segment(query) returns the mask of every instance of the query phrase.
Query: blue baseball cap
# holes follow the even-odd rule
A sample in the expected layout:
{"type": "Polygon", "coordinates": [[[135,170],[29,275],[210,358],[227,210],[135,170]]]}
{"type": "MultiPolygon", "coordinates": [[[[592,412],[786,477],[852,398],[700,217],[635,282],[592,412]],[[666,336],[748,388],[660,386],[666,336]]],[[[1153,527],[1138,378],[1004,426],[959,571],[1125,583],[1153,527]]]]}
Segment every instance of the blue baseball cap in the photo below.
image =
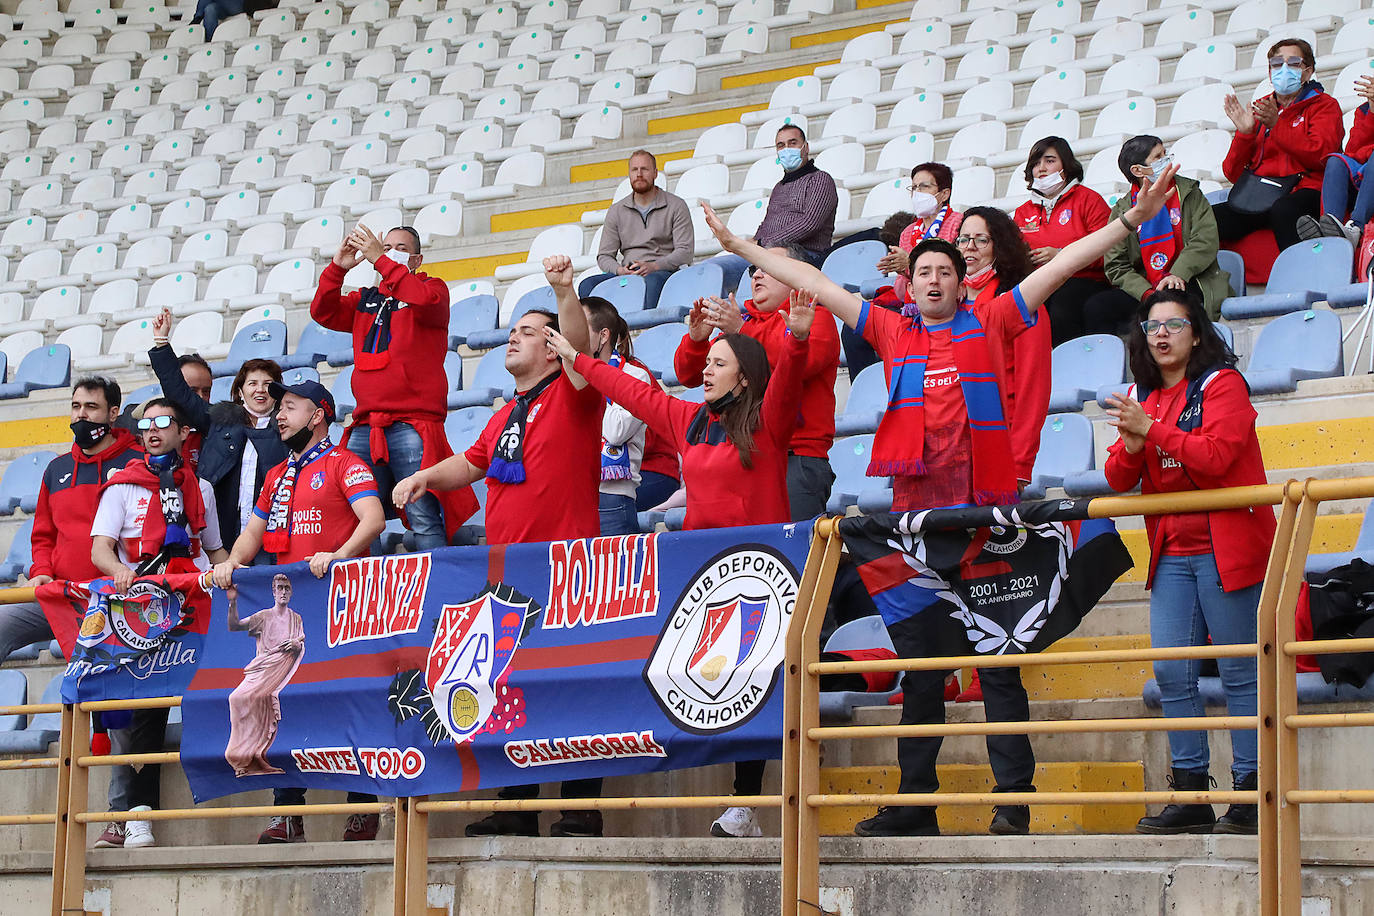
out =
{"type": "Polygon", "coordinates": [[[269,383],[269,394],[279,403],[285,393],[290,393],[306,399],[323,408],[326,414],[326,421],[331,422],[336,418],[337,414],[334,400],[328,389],[317,381],[307,379],[290,386],[274,381],[269,383]]]}

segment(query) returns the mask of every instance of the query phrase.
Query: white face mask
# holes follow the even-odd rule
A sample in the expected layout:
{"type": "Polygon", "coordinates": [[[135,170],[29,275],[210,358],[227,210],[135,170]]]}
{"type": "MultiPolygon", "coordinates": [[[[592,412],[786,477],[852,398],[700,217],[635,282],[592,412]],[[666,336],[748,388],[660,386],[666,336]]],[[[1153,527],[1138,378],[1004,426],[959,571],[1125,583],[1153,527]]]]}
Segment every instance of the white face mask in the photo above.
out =
{"type": "Polygon", "coordinates": [[[409,261],[412,255],[398,249],[391,249],[384,252],[384,256],[390,260],[405,267],[409,268],[409,261]]]}
{"type": "Polygon", "coordinates": [[[1057,171],[1035,178],[1032,182],[1031,188],[1036,192],[1047,197],[1053,196],[1061,190],[1065,184],[1062,171],[1057,171]]]}
{"type": "Polygon", "coordinates": [[[911,195],[912,212],[917,218],[925,219],[935,214],[940,208],[939,201],[935,196],[925,192],[915,191],[911,195]]]}

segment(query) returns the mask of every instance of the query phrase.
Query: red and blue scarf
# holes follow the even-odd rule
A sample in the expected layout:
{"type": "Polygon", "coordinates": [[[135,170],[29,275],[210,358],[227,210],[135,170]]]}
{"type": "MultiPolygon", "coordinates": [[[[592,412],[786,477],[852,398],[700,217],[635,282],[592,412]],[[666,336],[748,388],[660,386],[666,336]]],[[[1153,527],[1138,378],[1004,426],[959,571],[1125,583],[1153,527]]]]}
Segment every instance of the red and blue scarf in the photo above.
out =
{"type": "MultiPolygon", "coordinates": [[[[1181,206],[1178,190],[1175,186],[1171,191],[1163,207],[1151,218],[1143,222],[1138,228],[1140,250],[1146,276],[1152,286],[1156,286],[1167,274],[1182,247],[1181,206]]],[[[1138,189],[1131,189],[1131,203],[1135,203],[1138,189]]]]}
{"type": "MultiPolygon", "coordinates": [[[[633,480],[633,471],[631,461],[630,442],[612,445],[603,436],[601,442],[601,481],[633,480]]],[[[618,351],[613,350],[607,362],[611,367],[620,368],[626,362],[618,351]]],[[[606,405],[611,406],[613,402],[606,397],[606,405]]]]}
{"type": "Polygon", "coordinates": [[[300,470],[334,448],[331,438],[327,436],[294,460],[288,458],[285,471],[278,480],[271,500],[270,511],[262,543],[263,549],[270,553],[281,554],[288,551],[292,534],[293,504],[295,486],[300,470]]]}
{"type": "MultiPolygon", "coordinates": [[[[970,310],[961,307],[951,320],[952,348],[969,422],[972,463],[973,498],[976,505],[998,505],[1018,502],[1010,438],[996,375],[982,325],[970,310]]],[[[870,476],[924,476],[929,472],[923,457],[925,436],[924,409],[924,379],[929,353],[929,333],[919,315],[913,318],[905,338],[907,352],[895,359],[890,370],[888,405],[874,439],[871,460],[866,473],[870,476]]]]}

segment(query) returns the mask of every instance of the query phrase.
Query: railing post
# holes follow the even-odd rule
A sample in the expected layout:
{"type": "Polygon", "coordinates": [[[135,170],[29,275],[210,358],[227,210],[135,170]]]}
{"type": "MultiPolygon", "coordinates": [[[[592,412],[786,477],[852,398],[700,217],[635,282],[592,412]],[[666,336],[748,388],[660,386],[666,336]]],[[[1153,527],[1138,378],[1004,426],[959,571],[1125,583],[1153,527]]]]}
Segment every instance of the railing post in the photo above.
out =
{"type": "Polygon", "coordinates": [[[71,777],[75,759],[72,745],[74,706],[64,705],[60,714],[60,728],[55,816],[51,902],[51,916],[62,916],[64,880],[68,841],[75,825],[68,822],[68,809],[71,786],[71,777]]]}
{"type": "Polygon", "coordinates": [[[406,889],[405,894],[406,916],[426,916],[427,908],[428,832],[428,813],[417,809],[417,803],[426,800],[427,795],[405,799],[408,810],[406,833],[405,872],[406,889]]]}
{"type": "Polygon", "coordinates": [[[85,812],[88,802],[89,769],[77,764],[77,757],[88,752],[90,745],[90,713],[83,711],[78,703],[64,706],[64,714],[70,714],[68,755],[64,759],[64,766],[69,768],[69,786],[65,808],[62,815],[66,825],[61,895],[61,914],[84,914],[84,902],[86,855],[86,830],[84,824],[77,821],[76,816],[85,812]]]}
{"type": "Polygon", "coordinates": [[[394,816],[395,823],[393,861],[393,916],[406,916],[406,893],[407,889],[406,876],[407,834],[411,799],[399,797],[395,799],[394,816]]]}

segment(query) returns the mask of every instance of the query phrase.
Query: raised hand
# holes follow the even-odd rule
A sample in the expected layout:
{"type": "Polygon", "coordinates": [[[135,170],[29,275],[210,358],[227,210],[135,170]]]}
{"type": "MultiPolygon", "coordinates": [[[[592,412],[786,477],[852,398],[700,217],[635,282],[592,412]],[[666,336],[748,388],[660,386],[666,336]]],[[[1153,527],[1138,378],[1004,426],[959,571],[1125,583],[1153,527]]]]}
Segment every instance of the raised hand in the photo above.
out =
{"type": "Polygon", "coordinates": [[[152,324],[153,336],[155,340],[166,340],[169,335],[172,324],[172,314],[169,308],[163,307],[154,319],[152,324]]]}
{"type": "Polygon", "coordinates": [[[564,255],[553,255],[543,259],[542,265],[547,282],[556,290],[560,288],[572,288],[574,277],[571,257],[564,255]]]}
{"type": "Polygon", "coordinates": [[[743,318],[736,300],[735,293],[730,293],[727,301],[716,296],[707,297],[703,302],[703,308],[706,323],[726,334],[738,333],[743,325],[743,318]]]}
{"type": "Polygon", "coordinates": [[[1143,183],[1137,197],[1135,205],[1129,209],[1130,222],[1137,227],[1158,213],[1163,206],[1173,188],[1175,177],[1181,168],[1174,162],[1156,179],[1142,179],[1143,183]]]}
{"type": "Polygon", "coordinates": [[[739,238],[729,230],[706,201],[702,200],[700,204],[703,210],[707,226],[726,251],[735,252],[739,238]]]}
{"type": "Polygon", "coordinates": [[[1253,118],[1271,129],[1277,123],[1278,115],[1278,105],[1273,96],[1267,96],[1252,104],[1253,118]]]}
{"type": "Polygon", "coordinates": [[[1153,421],[1136,400],[1118,392],[1107,398],[1109,420],[1109,424],[1117,428],[1127,452],[1135,454],[1145,447],[1145,437],[1153,421]]]}
{"type": "Polygon", "coordinates": [[[1248,134],[1253,132],[1255,128],[1255,120],[1250,109],[1243,105],[1233,93],[1225,96],[1223,106],[1225,114],[1230,118],[1240,133],[1248,134]]]}
{"type": "Polygon", "coordinates": [[[564,360],[571,364],[579,352],[567,340],[563,335],[549,326],[545,327],[545,335],[548,345],[564,360]]]}
{"type": "Polygon", "coordinates": [[[366,226],[360,223],[353,229],[348,238],[354,248],[371,263],[375,264],[383,255],[385,250],[381,239],[366,226]]]}
{"type": "Polygon", "coordinates": [[[693,304],[687,316],[686,321],[690,338],[698,343],[706,341],[710,335],[712,326],[706,320],[706,299],[698,298],[693,304]]]}
{"type": "Polygon", "coordinates": [[[1374,75],[1366,74],[1357,78],[1355,84],[1355,91],[1368,102],[1374,105],[1374,75]]]}
{"type": "Polygon", "coordinates": [[[350,270],[362,261],[362,256],[353,243],[353,235],[346,236],[333,258],[333,263],[346,271],[350,270]]]}
{"type": "Polygon", "coordinates": [[[806,290],[800,290],[794,289],[789,292],[789,302],[786,323],[788,329],[796,339],[804,341],[808,338],[815,316],[816,297],[806,290]]]}
{"type": "Polygon", "coordinates": [[[884,274],[905,274],[908,263],[908,254],[898,246],[889,246],[887,253],[876,262],[876,269],[884,274]]]}

